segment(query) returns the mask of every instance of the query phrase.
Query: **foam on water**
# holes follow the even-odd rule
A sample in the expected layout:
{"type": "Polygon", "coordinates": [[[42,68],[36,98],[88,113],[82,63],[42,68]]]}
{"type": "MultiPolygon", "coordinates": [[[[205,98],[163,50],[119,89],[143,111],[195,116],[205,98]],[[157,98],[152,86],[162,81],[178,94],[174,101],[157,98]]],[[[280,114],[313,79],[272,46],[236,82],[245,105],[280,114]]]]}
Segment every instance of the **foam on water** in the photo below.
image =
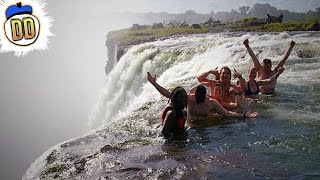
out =
{"type": "Polygon", "coordinates": [[[314,51],[320,50],[319,39],[312,37],[307,33],[292,35],[287,33],[273,34],[258,34],[252,33],[231,35],[223,34],[189,36],[169,39],[135,46],[125,54],[107,77],[105,88],[101,92],[99,101],[91,113],[90,120],[92,127],[97,127],[118,119],[127,115],[135,109],[140,108],[145,104],[151,101],[159,100],[162,96],[146,81],[146,72],[150,72],[157,75],[157,82],[163,86],[169,89],[179,85],[187,89],[197,84],[196,76],[206,71],[216,67],[229,66],[231,69],[236,68],[240,73],[247,74],[247,71],[251,65],[251,59],[248,54],[242,43],[247,37],[250,41],[250,45],[260,60],[267,58],[272,59],[274,65],[280,60],[287,49],[290,41],[295,40],[297,44],[286,63],[287,69],[279,79],[279,83],[289,83],[297,85],[302,85],[308,83],[318,83],[320,74],[319,61],[318,52],[312,52],[316,59],[302,59],[298,57],[300,51],[312,46],[314,51]]]}
{"type": "Polygon", "coordinates": [[[54,178],[69,179],[122,179],[126,178],[139,179],[168,179],[172,178],[183,179],[197,178],[210,179],[219,179],[223,178],[232,179],[258,179],[262,178],[281,179],[302,179],[310,177],[319,178],[319,143],[320,131],[319,124],[320,101],[319,72],[320,60],[318,50],[320,46],[320,33],[285,33],[275,34],[239,33],[204,35],[195,35],[142,44],[131,48],[120,60],[107,77],[105,86],[101,92],[99,101],[93,110],[90,120],[93,128],[98,127],[87,135],[57,145],[46,152],[33,163],[25,174],[24,179],[54,178]],[[285,65],[286,71],[279,77],[276,96],[269,96],[261,95],[254,103],[257,109],[261,113],[261,117],[256,119],[231,119],[225,118],[220,122],[204,127],[187,129],[188,137],[187,141],[167,143],[160,135],[161,126],[159,122],[161,111],[167,102],[147,80],[146,75],[148,71],[157,75],[157,82],[170,90],[179,85],[187,89],[197,84],[196,76],[210,69],[227,65],[231,68],[235,68],[246,77],[247,71],[252,64],[251,59],[242,43],[247,37],[254,52],[259,54],[258,59],[271,58],[274,66],[282,58],[292,38],[297,43],[285,65]],[[301,53],[313,57],[311,58],[302,57],[301,53]],[[55,160],[51,162],[53,156],[55,160]]]}

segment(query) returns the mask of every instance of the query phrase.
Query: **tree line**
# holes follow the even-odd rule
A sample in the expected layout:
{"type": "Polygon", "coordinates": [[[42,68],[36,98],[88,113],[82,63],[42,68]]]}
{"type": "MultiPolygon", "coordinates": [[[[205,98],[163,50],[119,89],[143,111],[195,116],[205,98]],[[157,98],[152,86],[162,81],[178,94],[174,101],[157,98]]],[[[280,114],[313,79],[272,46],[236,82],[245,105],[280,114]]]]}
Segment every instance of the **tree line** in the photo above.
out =
{"type": "Polygon", "coordinates": [[[188,10],[183,13],[171,14],[166,12],[158,13],[151,13],[153,12],[145,13],[119,13],[123,16],[127,16],[131,18],[133,16],[137,17],[135,19],[136,23],[145,24],[152,24],[156,22],[165,24],[176,23],[182,23],[184,22],[190,24],[207,22],[206,21],[211,18],[214,20],[219,21],[223,23],[235,22],[249,17],[262,18],[268,18],[267,14],[274,16],[278,16],[283,15],[283,22],[287,22],[291,21],[302,22],[312,21],[316,20],[320,23],[320,7],[315,8],[315,10],[311,10],[305,13],[293,12],[286,10],[282,10],[268,4],[260,4],[256,3],[253,7],[247,6],[240,6],[238,10],[233,9],[228,12],[220,12],[200,13],[193,10],[188,10]]]}

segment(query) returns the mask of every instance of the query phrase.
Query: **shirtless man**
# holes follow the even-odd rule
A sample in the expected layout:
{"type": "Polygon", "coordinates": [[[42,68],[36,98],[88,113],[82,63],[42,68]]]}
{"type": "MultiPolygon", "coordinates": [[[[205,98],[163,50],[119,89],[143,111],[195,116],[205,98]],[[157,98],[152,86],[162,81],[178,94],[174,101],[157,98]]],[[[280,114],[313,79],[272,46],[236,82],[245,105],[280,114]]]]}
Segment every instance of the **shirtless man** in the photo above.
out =
{"type": "Polygon", "coordinates": [[[248,75],[249,78],[247,82],[244,78],[243,78],[241,74],[239,74],[234,68],[234,73],[233,75],[234,77],[239,79],[240,86],[244,89],[244,93],[245,97],[246,97],[259,94],[259,87],[267,85],[271,83],[278,78],[283,71],[284,71],[284,67],[280,67],[278,70],[271,78],[262,80],[256,80],[256,78],[257,70],[253,67],[249,70],[248,75]]]}
{"type": "Polygon", "coordinates": [[[242,114],[225,109],[218,101],[206,95],[207,94],[206,89],[203,85],[198,85],[195,90],[195,94],[189,94],[188,96],[187,115],[187,119],[189,123],[198,123],[203,120],[212,117],[214,117],[215,114],[224,117],[232,117],[230,118],[239,117],[244,117],[242,118],[251,117],[249,118],[255,117],[259,114],[255,112],[249,112],[242,114]]]}
{"type": "Polygon", "coordinates": [[[225,66],[221,68],[220,73],[216,69],[205,72],[197,77],[198,81],[202,84],[209,87],[211,92],[210,96],[214,97],[214,88],[216,83],[220,83],[222,85],[223,91],[224,96],[222,104],[224,108],[229,109],[234,109],[240,107],[240,102],[236,99],[239,98],[239,93],[241,94],[243,90],[242,90],[241,86],[235,85],[230,84],[231,78],[231,70],[226,66],[225,66]],[[207,79],[208,74],[212,74],[219,80],[211,80],[207,79]],[[230,104],[234,104],[231,107],[230,104]]]}
{"type": "MultiPolygon", "coordinates": [[[[224,117],[233,117],[254,118],[258,116],[258,112],[247,112],[243,114],[242,114],[235,112],[226,110],[225,108],[221,106],[217,100],[210,98],[206,95],[206,89],[204,86],[200,85],[196,87],[195,94],[189,94],[188,96],[187,109],[187,118],[188,122],[192,121],[194,119],[205,118],[210,117],[210,112],[214,111],[224,117]]],[[[168,98],[170,98],[170,92],[156,83],[156,76],[153,77],[148,71],[147,76],[147,78],[150,83],[164,96],[168,98]]]]}
{"type": "MultiPolygon", "coordinates": [[[[278,72],[279,68],[283,67],[283,66],[285,62],[289,56],[293,48],[296,43],[293,41],[291,41],[290,46],[287,51],[283,58],[272,71],[271,67],[272,68],[271,60],[269,59],[264,59],[262,64],[261,65],[258,59],[252,50],[249,45],[249,41],[247,38],[243,43],[247,49],[249,54],[253,60],[254,66],[257,71],[257,79],[259,80],[263,80],[271,78],[274,75],[278,72]]],[[[273,94],[275,90],[277,80],[276,78],[273,82],[267,85],[265,85],[259,86],[260,92],[264,94],[273,94]]]]}

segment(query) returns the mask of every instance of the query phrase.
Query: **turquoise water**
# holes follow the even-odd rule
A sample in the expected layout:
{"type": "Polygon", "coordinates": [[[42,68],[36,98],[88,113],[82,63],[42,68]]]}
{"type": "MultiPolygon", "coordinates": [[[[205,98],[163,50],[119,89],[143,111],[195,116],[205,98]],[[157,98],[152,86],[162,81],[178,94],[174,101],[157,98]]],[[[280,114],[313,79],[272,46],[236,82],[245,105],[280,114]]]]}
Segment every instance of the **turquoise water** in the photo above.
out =
{"type": "Polygon", "coordinates": [[[235,34],[220,34],[182,37],[135,46],[126,53],[108,76],[105,88],[101,91],[100,99],[92,113],[91,120],[93,131],[87,135],[60,144],[47,151],[32,164],[26,173],[25,178],[41,177],[45,179],[52,177],[64,178],[105,179],[251,179],[299,179],[320,178],[320,124],[319,120],[320,104],[320,88],[319,84],[320,74],[320,33],[307,33],[253,34],[237,33],[235,34]],[[218,66],[228,65],[232,68],[237,68],[246,78],[246,71],[251,65],[251,60],[242,44],[245,38],[249,38],[251,46],[255,52],[261,51],[258,58],[270,57],[275,63],[281,58],[293,38],[297,43],[291,55],[285,64],[286,70],[278,79],[276,96],[259,95],[254,104],[261,117],[253,119],[224,119],[201,126],[188,128],[188,138],[184,141],[165,142],[160,133],[160,115],[167,102],[146,80],[146,72],[149,71],[158,75],[158,83],[170,89],[180,85],[187,89],[197,84],[195,77],[200,73],[218,66]],[[63,167],[61,171],[51,170],[58,166],[63,167]],[[48,161],[49,156],[54,157],[54,162],[48,161]]]}

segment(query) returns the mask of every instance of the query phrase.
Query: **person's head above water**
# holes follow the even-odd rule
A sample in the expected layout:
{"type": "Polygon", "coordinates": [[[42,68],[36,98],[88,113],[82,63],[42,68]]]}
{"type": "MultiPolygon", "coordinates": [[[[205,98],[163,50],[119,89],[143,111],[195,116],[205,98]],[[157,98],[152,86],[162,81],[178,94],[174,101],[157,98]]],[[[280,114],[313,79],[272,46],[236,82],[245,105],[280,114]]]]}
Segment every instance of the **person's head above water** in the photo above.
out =
{"type": "Polygon", "coordinates": [[[220,71],[219,75],[219,79],[220,83],[225,84],[230,84],[231,78],[231,71],[229,67],[225,66],[223,66],[220,71]]]}
{"type": "Polygon", "coordinates": [[[171,93],[170,98],[170,100],[175,108],[179,108],[183,109],[183,108],[187,107],[187,103],[188,99],[187,93],[184,88],[180,87],[176,87],[171,93]]]}
{"type": "Polygon", "coordinates": [[[216,98],[220,98],[224,96],[223,87],[224,86],[220,83],[215,83],[213,90],[213,97],[216,98]]]}
{"type": "Polygon", "coordinates": [[[262,64],[264,71],[268,72],[271,71],[272,64],[270,59],[264,59],[263,62],[263,66],[262,64]]]}
{"type": "Polygon", "coordinates": [[[198,85],[196,88],[195,94],[196,102],[196,103],[200,103],[204,102],[204,101],[206,97],[207,92],[205,86],[201,85],[198,85]]]}
{"type": "Polygon", "coordinates": [[[250,70],[248,71],[248,75],[249,79],[253,79],[254,80],[255,79],[257,75],[257,71],[255,67],[254,67],[250,68],[250,70]]]}

